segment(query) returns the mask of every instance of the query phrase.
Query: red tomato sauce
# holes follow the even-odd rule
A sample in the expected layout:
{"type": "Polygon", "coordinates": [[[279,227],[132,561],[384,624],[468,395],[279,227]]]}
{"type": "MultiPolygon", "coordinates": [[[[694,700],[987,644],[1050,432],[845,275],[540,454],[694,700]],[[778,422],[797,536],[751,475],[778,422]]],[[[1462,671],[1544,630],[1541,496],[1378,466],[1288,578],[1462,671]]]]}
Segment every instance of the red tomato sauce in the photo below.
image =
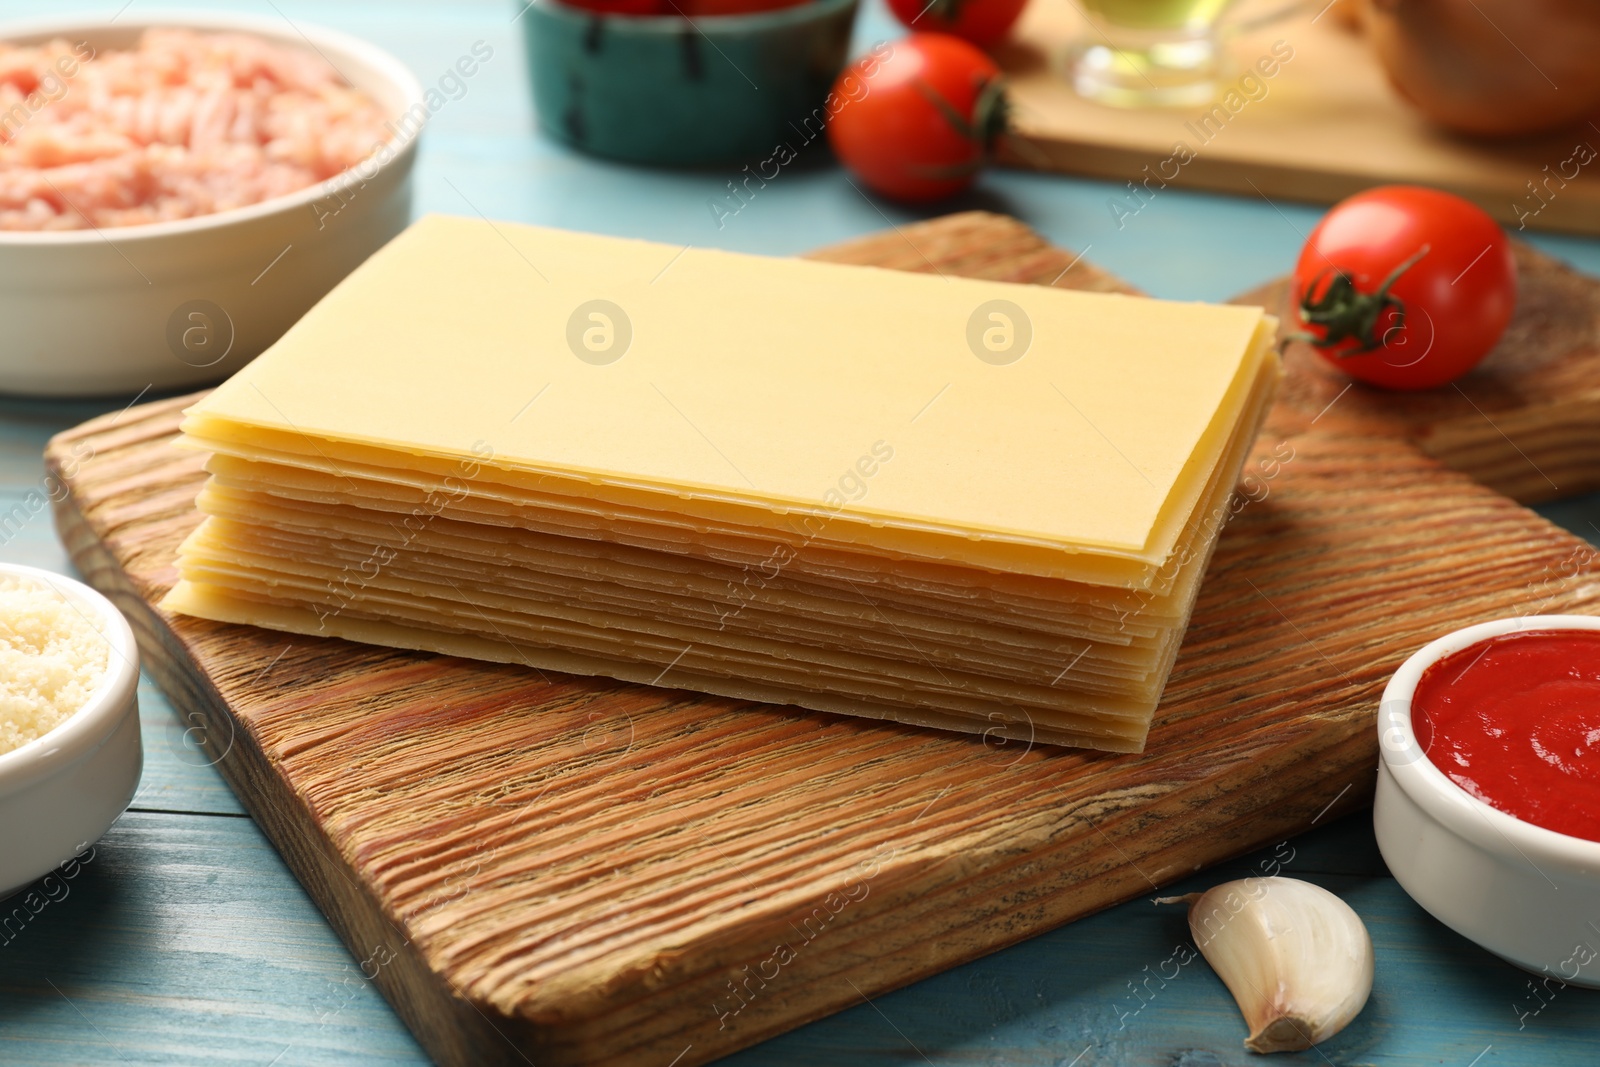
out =
{"type": "Polygon", "coordinates": [[[1422,675],[1412,700],[1413,728],[1422,750],[1443,773],[1470,795],[1525,822],[1600,843],[1600,630],[1546,630],[1507,634],[1479,642],[1433,663],[1422,675]]]}

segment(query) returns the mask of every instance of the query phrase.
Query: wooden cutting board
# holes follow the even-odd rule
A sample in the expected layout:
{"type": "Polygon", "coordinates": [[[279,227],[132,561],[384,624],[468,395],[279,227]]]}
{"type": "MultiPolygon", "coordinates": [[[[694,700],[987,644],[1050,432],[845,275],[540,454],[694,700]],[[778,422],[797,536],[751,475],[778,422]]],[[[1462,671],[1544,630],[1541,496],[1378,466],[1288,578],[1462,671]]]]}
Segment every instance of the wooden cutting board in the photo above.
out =
{"type": "Polygon", "coordinates": [[[1043,0],[1030,4],[1010,43],[996,52],[1008,78],[1015,137],[1003,157],[1014,165],[1091,175],[1139,185],[1108,199],[1107,212],[1123,228],[1150,224],[1165,186],[1214,189],[1258,197],[1330,202],[1375,185],[1402,181],[1447,189],[1472,200],[1510,227],[1600,234],[1600,126],[1580,123],[1575,130],[1510,141],[1471,140],[1435,128],[1398,97],[1360,36],[1340,27],[1337,17],[1314,17],[1319,4],[1301,16],[1234,39],[1228,46],[1237,73],[1227,81],[1238,93],[1206,108],[1132,110],[1104,107],[1078,98],[1062,73],[1068,47],[1090,30],[1077,3],[1043,0]],[[1279,42],[1291,55],[1269,78],[1239,82],[1279,42]]]}
{"type": "MultiPolygon", "coordinates": [[[[697,1064],[1156,887],[1369,802],[1376,764],[1375,703],[1386,676],[1417,645],[1452,628],[1504,614],[1600,610],[1589,546],[1395,438],[1306,431],[1260,439],[1237,514],[1225,531],[1145,754],[1121,757],[1028,745],[168,616],[152,606],[174,581],[174,549],[197,521],[200,457],[170,448],[185,397],[94,420],[53,440],[46,460],[70,489],[57,506],[58,529],[78,568],[130,616],[153,674],[360,962],[434,1057],[444,1064],[697,1064]]],[[[823,258],[1015,280],[1127,290],[1007,219],[971,213],[822,252],[823,258]]]]}

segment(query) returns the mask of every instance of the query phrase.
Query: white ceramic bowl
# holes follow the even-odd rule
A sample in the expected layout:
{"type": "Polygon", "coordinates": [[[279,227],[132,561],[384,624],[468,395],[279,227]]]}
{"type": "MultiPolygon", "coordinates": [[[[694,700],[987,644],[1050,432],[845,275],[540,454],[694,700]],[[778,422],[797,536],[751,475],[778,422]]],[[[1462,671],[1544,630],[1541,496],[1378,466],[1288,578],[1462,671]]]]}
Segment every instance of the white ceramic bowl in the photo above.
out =
{"type": "Polygon", "coordinates": [[[30,883],[70,859],[98,840],[130,804],[139,783],[143,762],[137,701],[138,651],[129,624],[107,598],[79,582],[38,568],[0,563],[0,572],[46,583],[96,622],[111,644],[105,676],[86,704],[55,729],[16,749],[0,755],[0,897],[30,883]]]}
{"type": "MultiPolygon", "coordinates": [[[[0,392],[57,396],[101,395],[183,387],[223,379],[270,345],[330,288],[406,226],[409,220],[418,122],[396,123],[372,160],[321,184],[249,207],[178,221],[137,226],[45,233],[0,231],[0,318],[6,333],[0,348],[0,392]]],[[[0,39],[28,44],[61,37],[99,49],[131,47],[145,28],[170,26],[253,33],[299,49],[315,46],[347,79],[395,115],[427,116],[419,82],[402,63],[371,43],[305,22],[205,12],[143,13],[134,7],[116,21],[45,18],[0,25],[0,39]]]]}
{"type": "Polygon", "coordinates": [[[1454,930],[1516,965],[1576,985],[1600,988],[1600,843],[1576,838],[1527,823],[1475,799],[1449,780],[1421,751],[1412,728],[1411,700],[1423,671],[1438,659],[1488,638],[1515,632],[1558,629],[1600,629],[1600,617],[1553,615],[1503,619],[1461,629],[1428,644],[1403,663],[1384,690],[1378,721],[1381,759],[1374,808],[1374,823],[1378,845],[1395,879],[1422,907],[1454,930]]]}

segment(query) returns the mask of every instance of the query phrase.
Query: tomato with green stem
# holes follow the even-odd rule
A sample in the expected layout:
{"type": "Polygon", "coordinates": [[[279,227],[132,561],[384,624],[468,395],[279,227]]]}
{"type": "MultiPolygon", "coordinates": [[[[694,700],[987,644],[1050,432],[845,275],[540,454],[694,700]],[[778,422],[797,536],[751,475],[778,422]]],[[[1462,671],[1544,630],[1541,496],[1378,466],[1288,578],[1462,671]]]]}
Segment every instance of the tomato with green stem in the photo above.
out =
{"type": "Polygon", "coordinates": [[[645,17],[669,15],[675,13],[665,0],[559,0],[563,5],[599,15],[612,16],[645,17]]]}
{"type": "Polygon", "coordinates": [[[870,189],[892,199],[915,202],[941,199],[967,188],[987,161],[994,143],[1007,127],[1007,106],[1001,74],[995,63],[972,44],[945,34],[917,33],[866,56],[845,70],[835,84],[833,94],[836,110],[827,126],[829,142],[839,159],[870,189]]]}
{"type": "Polygon", "coordinates": [[[676,16],[693,19],[730,15],[744,15],[796,6],[810,0],[559,0],[562,4],[600,15],[638,17],[665,17],[676,16]]]}
{"type": "Polygon", "coordinates": [[[913,31],[948,33],[987,49],[1006,37],[1026,6],[1027,0],[888,0],[888,6],[900,22],[913,31]]]}
{"type": "Polygon", "coordinates": [[[1365,191],[1335,205],[1313,230],[1301,252],[1292,281],[1302,332],[1298,335],[1327,360],[1357,380],[1396,390],[1426,389],[1448,384],[1472,370],[1495,346],[1512,317],[1516,298],[1516,270],[1510,243],[1500,226],[1477,206],[1452,194],[1416,186],[1386,186],[1365,191]]]}
{"type": "Polygon", "coordinates": [[[694,18],[730,15],[740,15],[777,10],[805,3],[811,0],[665,0],[668,4],[668,11],[694,18]]]}

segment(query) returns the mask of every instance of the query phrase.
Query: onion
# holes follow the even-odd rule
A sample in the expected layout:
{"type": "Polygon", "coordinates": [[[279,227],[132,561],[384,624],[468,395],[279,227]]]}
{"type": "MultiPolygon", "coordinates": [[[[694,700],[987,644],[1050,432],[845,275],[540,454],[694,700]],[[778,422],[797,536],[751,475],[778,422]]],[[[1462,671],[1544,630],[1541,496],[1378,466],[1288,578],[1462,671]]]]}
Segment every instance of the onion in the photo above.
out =
{"type": "Polygon", "coordinates": [[[1363,18],[1363,0],[1333,0],[1326,12],[1332,21],[1345,30],[1358,33],[1362,30],[1363,18]]]}
{"type": "Polygon", "coordinates": [[[1508,136],[1549,131],[1574,124],[1600,111],[1600,4],[1594,0],[1370,0],[1366,30],[1394,88],[1434,122],[1460,132],[1484,136],[1508,136]]]}

